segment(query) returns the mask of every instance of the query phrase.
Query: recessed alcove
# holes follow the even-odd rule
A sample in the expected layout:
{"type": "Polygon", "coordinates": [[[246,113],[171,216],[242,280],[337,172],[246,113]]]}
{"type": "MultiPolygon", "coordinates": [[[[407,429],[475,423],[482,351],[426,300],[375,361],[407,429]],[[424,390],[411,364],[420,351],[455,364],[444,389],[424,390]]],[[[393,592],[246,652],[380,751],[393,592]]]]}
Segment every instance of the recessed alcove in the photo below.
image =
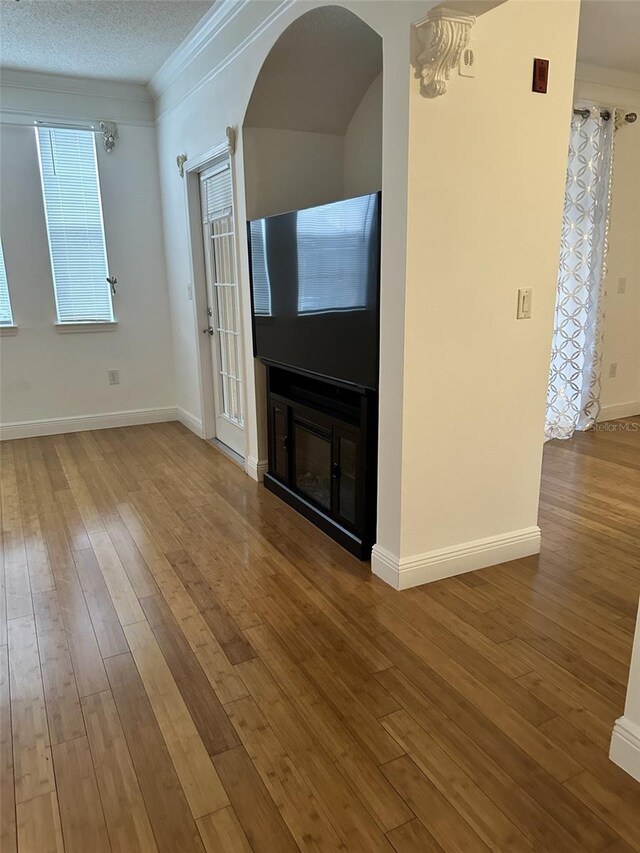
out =
{"type": "MultiPolygon", "coordinates": [[[[345,7],[324,6],[302,15],[284,31],[266,58],[255,83],[243,124],[244,179],[247,219],[253,220],[376,193],[382,189],[382,38],[345,7]]],[[[357,363],[357,351],[348,335],[342,338],[340,362],[328,367],[342,324],[328,323],[332,333],[319,335],[315,354],[322,353],[324,384],[299,374],[305,362],[299,347],[285,362],[254,349],[263,362],[255,367],[259,441],[269,461],[264,484],[356,554],[368,559],[375,536],[377,447],[378,273],[370,316],[375,316],[374,353],[367,349],[375,374],[367,387],[352,393],[338,382],[350,359],[357,363]],[[350,423],[342,411],[336,413],[333,396],[354,395],[354,417],[350,423]],[[345,488],[352,483],[352,512],[345,511],[345,488]],[[318,385],[309,403],[309,389],[300,382],[318,385]]],[[[308,336],[318,323],[302,313],[295,328],[306,327],[308,336]]],[[[285,284],[272,275],[270,285],[273,293],[285,284]]],[[[348,318],[352,312],[336,312],[335,317],[348,318]]],[[[378,198],[371,202],[380,216],[378,198]]],[[[374,229],[379,247],[378,223],[374,229]]]]}
{"type": "Polygon", "coordinates": [[[265,60],[255,84],[245,117],[243,139],[247,216],[252,219],[377,191],[382,186],[382,38],[350,11],[338,6],[325,6],[311,11],[297,19],[280,37],[265,60]]]}

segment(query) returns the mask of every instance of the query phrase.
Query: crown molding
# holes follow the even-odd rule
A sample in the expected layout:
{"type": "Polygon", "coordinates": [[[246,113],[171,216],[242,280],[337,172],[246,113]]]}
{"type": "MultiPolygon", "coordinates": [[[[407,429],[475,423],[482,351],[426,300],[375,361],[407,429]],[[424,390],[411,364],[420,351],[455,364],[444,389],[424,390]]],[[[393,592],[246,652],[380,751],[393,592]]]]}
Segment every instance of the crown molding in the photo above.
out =
{"type": "MultiPolygon", "coordinates": [[[[263,19],[261,23],[255,28],[230,51],[223,56],[205,76],[201,78],[185,92],[180,94],[174,101],[168,104],[163,109],[158,109],[158,102],[156,102],[156,122],[177,107],[183,103],[207,85],[236,59],[248,48],[277,20],[299,1],[297,0],[281,0],[277,7],[263,19]]],[[[219,28],[209,39],[206,43],[202,43],[200,50],[202,50],[214,41],[220,31],[219,28]]],[[[233,2],[233,0],[222,0],[222,2],[233,2]]],[[[250,4],[253,0],[247,0],[250,4]]]]}
{"type": "MultiPolygon", "coordinates": [[[[49,122],[53,124],[60,122],[76,123],[80,125],[89,123],[98,125],[100,121],[94,114],[86,110],[60,109],[20,109],[0,105],[0,125],[22,127],[34,127],[36,121],[49,122]]],[[[117,125],[126,126],[155,127],[155,119],[150,119],[122,116],[116,113],[117,125]]]]}
{"type": "Polygon", "coordinates": [[[153,103],[153,96],[144,84],[122,81],[109,80],[94,78],[84,78],[62,75],[55,75],[14,69],[0,68],[0,87],[5,88],[11,88],[50,93],[69,95],[77,95],[143,103],[153,103]]]}
{"type": "Polygon", "coordinates": [[[224,29],[252,0],[217,0],[209,11],[200,20],[182,42],[167,59],[151,79],[148,85],[155,98],[160,96],[185,69],[224,29]]]}
{"type": "Polygon", "coordinates": [[[617,69],[610,68],[577,61],[575,79],[581,82],[598,84],[614,88],[627,89],[640,93],[640,73],[624,71],[617,69]]]}
{"type": "Polygon", "coordinates": [[[141,84],[90,78],[81,78],[59,75],[51,75],[3,68],[0,80],[0,113],[2,122],[9,124],[33,124],[34,120],[93,121],[104,118],[123,124],[148,126],[155,124],[154,103],[150,91],[141,84]]]}

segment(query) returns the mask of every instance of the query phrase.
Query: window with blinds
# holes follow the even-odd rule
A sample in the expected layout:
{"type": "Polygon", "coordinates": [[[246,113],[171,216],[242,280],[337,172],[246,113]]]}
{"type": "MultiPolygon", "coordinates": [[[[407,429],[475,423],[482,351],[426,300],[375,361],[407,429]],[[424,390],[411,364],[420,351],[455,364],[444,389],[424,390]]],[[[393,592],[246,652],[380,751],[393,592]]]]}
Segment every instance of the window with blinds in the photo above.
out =
{"type": "Polygon", "coordinates": [[[251,269],[253,304],[254,314],[262,316],[271,316],[271,289],[266,250],[265,224],[264,219],[250,222],[251,246],[251,269]]]}
{"type": "Polygon", "coordinates": [[[101,323],[114,321],[110,284],[105,280],[109,277],[94,133],[88,130],[37,127],[36,132],[58,323],[101,323]]]}
{"type": "Polygon", "coordinates": [[[0,239],[0,326],[12,326],[14,322],[12,312],[6,271],[2,243],[0,239]]]}
{"type": "Polygon", "coordinates": [[[298,310],[300,314],[354,309],[365,306],[367,301],[368,258],[364,248],[371,230],[375,211],[374,197],[366,196],[351,200],[348,208],[338,203],[300,211],[297,218],[298,280],[298,310]]]}

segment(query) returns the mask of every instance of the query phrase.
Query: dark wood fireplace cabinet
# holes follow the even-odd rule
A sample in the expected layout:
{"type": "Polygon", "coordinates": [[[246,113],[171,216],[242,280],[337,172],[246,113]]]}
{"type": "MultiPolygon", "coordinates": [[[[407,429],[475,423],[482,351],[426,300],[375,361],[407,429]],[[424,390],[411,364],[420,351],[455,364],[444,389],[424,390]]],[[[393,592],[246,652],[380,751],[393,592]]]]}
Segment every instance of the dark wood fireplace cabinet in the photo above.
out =
{"type": "Polygon", "coordinates": [[[268,427],[268,470],[264,478],[264,485],[360,559],[369,559],[375,536],[377,472],[377,393],[368,389],[315,377],[267,363],[268,427]]]}

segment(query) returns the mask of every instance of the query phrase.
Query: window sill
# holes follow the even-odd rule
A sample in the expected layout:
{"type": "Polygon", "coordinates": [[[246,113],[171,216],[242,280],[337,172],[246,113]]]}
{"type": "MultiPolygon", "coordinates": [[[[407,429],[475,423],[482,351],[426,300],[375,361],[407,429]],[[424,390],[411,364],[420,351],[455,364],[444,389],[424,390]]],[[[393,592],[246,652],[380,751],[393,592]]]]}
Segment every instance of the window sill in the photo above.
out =
{"type": "Polygon", "coordinates": [[[17,334],[18,328],[16,325],[6,325],[4,326],[0,326],[0,337],[9,336],[13,336],[17,334]]]}
{"type": "Polygon", "coordinates": [[[73,333],[102,332],[115,331],[118,326],[117,320],[110,322],[91,322],[69,323],[55,323],[56,332],[63,333],[73,333]]]}

